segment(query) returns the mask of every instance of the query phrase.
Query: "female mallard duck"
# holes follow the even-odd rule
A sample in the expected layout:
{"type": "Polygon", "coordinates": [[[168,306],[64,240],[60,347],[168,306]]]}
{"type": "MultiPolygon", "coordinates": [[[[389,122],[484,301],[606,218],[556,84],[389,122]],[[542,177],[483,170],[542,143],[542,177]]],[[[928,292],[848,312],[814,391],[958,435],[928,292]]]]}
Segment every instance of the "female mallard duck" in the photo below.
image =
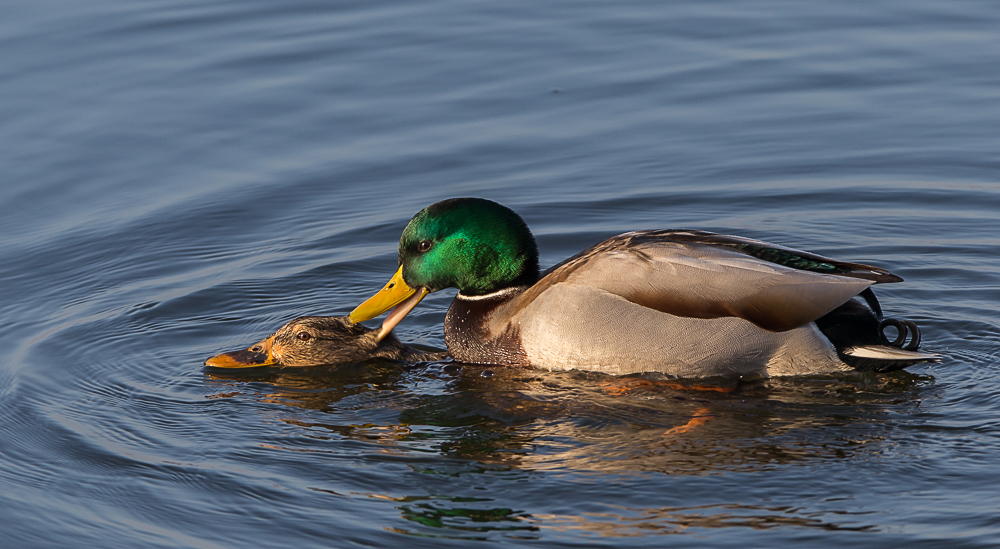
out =
{"type": "Polygon", "coordinates": [[[382,337],[375,331],[361,325],[353,324],[345,317],[304,316],[290,321],[270,336],[246,349],[217,355],[206,360],[205,366],[224,368],[247,368],[261,366],[278,366],[299,367],[353,363],[374,359],[415,362],[445,359],[446,353],[425,353],[402,344],[395,336],[382,337]]]}
{"type": "Polygon", "coordinates": [[[383,338],[428,293],[453,286],[459,290],[445,318],[444,333],[450,356],[462,362],[541,367],[554,370],[579,369],[621,374],[654,371],[684,377],[812,374],[859,368],[886,371],[936,359],[936,355],[918,352],[919,332],[911,321],[882,320],[881,310],[869,285],[903,280],[880,268],[840,261],[747,238],[684,230],[631,231],[605,240],[539,274],[537,245],[527,226],[515,212],[495,202],[471,197],[439,201],[416,214],[404,230],[399,243],[399,270],[387,285],[350,314],[352,323],[373,318],[395,306],[376,337],[383,338]],[[890,343],[882,331],[887,323],[898,330],[896,341],[890,343]],[[911,341],[903,348],[909,330],[911,341]]]}

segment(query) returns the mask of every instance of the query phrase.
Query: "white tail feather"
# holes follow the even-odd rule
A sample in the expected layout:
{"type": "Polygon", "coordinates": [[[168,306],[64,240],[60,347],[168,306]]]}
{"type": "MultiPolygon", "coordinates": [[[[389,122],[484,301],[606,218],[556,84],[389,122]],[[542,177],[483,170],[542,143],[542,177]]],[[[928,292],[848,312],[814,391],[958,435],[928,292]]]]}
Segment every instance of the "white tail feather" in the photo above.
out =
{"type": "Polygon", "coordinates": [[[914,362],[935,361],[939,360],[940,356],[936,354],[907,350],[894,347],[877,345],[869,345],[846,348],[842,353],[854,357],[867,359],[893,361],[910,361],[914,362]]]}

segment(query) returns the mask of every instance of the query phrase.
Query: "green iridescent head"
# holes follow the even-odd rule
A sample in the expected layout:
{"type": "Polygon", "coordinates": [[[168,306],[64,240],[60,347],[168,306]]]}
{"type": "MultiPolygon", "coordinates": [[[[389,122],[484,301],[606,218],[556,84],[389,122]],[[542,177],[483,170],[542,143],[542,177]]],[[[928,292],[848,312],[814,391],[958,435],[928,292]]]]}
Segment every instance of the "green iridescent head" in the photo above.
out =
{"type": "Polygon", "coordinates": [[[435,203],[416,214],[407,225],[400,239],[399,260],[405,282],[412,287],[422,286],[433,292],[448,287],[457,287],[464,295],[482,295],[513,286],[534,284],[538,278],[538,255],[536,243],[528,227],[518,215],[508,208],[492,201],[476,198],[456,198],[435,203]]]}

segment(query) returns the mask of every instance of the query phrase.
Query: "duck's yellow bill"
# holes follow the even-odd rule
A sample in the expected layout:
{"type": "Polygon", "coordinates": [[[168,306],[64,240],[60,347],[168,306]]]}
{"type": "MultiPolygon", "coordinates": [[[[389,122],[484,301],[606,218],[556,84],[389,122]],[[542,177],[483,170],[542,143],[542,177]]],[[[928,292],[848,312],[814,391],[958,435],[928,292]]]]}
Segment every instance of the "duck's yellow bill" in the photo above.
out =
{"type": "Polygon", "coordinates": [[[220,368],[248,368],[273,365],[278,364],[271,351],[272,350],[273,336],[254,345],[247,349],[220,354],[210,358],[205,361],[205,366],[220,368]]]}
{"type": "Polygon", "coordinates": [[[401,266],[390,281],[377,293],[357,307],[350,313],[349,318],[352,323],[368,320],[378,316],[391,308],[397,307],[385,320],[377,337],[379,341],[389,334],[396,324],[430,292],[424,287],[410,288],[403,279],[401,266]]]}
{"type": "Polygon", "coordinates": [[[389,282],[378,292],[353,310],[349,316],[351,323],[355,323],[372,319],[376,317],[412,296],[416,291],[405,283],[402,273],[402,267],[400,267],[389,282]]]}

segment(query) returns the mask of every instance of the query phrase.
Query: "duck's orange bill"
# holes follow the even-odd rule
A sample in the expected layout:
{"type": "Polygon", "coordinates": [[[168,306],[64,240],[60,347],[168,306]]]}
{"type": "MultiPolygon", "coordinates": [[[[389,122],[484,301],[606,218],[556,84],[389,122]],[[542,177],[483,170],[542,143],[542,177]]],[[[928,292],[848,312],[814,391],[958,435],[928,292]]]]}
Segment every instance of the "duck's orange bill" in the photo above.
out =
{"type": "Polygon", "coordinates": [[[220,368],[248,368],[273,365],[278,364],[272,353],[273,335],[247,349],[230,352],[217,355],[210,358],[205,361],[205,366],[220,368]]]}
{"type": "Polygon", "coordinates": [[[377,293],[357,307],[350,313],[349,318],[352,323],[373,319],[391,308],[396,307],[386,318],[376,339],[381,341],[429,292],[425,287],[410,288],[403,279],[401,266],[390,281],[377,293]]]}

